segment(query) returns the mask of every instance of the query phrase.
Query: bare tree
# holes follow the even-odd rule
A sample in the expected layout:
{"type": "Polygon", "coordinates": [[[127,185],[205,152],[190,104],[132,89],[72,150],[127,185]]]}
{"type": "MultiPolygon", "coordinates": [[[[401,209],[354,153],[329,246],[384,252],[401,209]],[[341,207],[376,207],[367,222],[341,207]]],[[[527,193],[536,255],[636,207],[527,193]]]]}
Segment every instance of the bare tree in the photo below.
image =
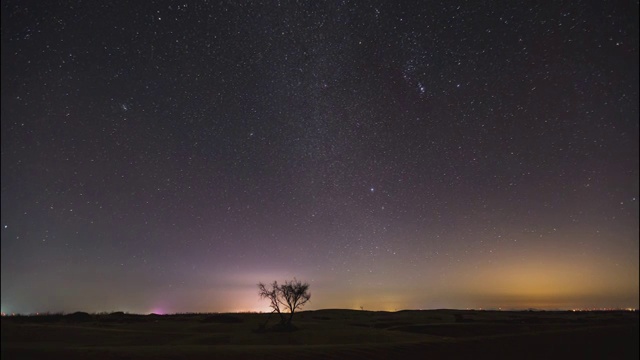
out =
{"type": "Polygon", "coordinates": [[[310,286],[308,283],[303,283],[294,278],[292,281],[285,281],[285,284],[280,285],[275,281],[268,287],[262,283],[258,284],[260,298],[264,298],[270,300],[270,306],[273,310],[272,313],[277,313],[281,321],[281,325],[290,325],[295,312],[300,309],[309,301],[311,296],[308,290],[310,286]],[[288,312],[288,316],[284,315],[288,312]]]}
{"type": "Polygon", "coordinates": [[[291,323],[295,311],[302,308],[310,299],[311,295],[308,291],[310,285],[307,283],[302,283],[295,278],[291,281],[285,281],[285,284],[281,286],[281,293],[285,303],[281,302],[289,312],[289,316],[287,320],[287,324],[291,323]]]}
{"type": "Polygon", "coordinates": [[[261,282],[258,285],[259,291],[259,295],[261,299],[268,299],[270,302],[270,306],[273,310],[272,313],[277,313],[281,320],[281,323],[285,324],[285,318],[280,309],[280,301],[279,299],[281,290],[279,289],[281,288],[275,280],[271,285],[271,288],[267,288],[267,286],[261,282]]]}

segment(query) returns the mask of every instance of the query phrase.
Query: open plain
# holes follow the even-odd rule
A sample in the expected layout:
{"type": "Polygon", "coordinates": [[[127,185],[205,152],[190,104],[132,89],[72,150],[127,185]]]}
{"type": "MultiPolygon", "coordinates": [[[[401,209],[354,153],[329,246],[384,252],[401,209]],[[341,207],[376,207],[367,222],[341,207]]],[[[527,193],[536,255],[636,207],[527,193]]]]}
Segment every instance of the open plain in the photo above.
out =
{"type": "Polygon", "coordinates": [[[278,322],[275,315],[250,313],[224,314],[137,315],[124,313],[98,314],[77,313],[30,316],[6,316],[2,318],[2,359],[37,359],[54,358],[77,359],[253,359],[334,359],[351,358],[374,359],[515,359],[638,359],[638,311],[578,312],[552,311],[503,311],[443,310],[384,312],[345,310],[302,311],[294,317],[295,331],[276,331],[272,326],[278,322]]]}

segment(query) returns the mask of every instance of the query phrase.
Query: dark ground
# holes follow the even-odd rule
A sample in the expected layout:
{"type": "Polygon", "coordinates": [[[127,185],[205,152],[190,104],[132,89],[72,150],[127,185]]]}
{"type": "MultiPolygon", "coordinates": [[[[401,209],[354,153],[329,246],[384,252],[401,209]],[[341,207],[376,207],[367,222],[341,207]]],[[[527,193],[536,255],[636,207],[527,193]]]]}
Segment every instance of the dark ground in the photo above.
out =
{"type": "Polygon", "coordinates": [[[320,310],[298,313],[294,319],[297,330],[289,332],[257,331],[268,318],[270,326],[276,323],[275,317],[264,314],[182,314],[178,315],[86,314],[2,317],[2,359],[209,359],[214,358],[237,359],[314,359],[341,358],[388,359],[637,359],[639,354],[638,312],[619,311],[601,312],[533,312],[434,310],[422,311],[378,312],[344,310],[320,310]]]}

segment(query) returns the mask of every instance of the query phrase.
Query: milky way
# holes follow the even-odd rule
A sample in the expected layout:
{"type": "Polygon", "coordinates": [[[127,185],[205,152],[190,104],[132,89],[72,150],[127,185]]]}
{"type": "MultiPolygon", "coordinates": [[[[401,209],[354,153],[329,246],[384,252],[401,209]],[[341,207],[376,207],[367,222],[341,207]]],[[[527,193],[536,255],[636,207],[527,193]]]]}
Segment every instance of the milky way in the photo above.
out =
{"type": "Polygon", "coordinates": [[[345,1],[169,2],[152,1],[44,2],[2,1],[2,171],[1,292],[3,312],[74,311],[186,312],[191,311],[263,311],[269,306],[257,296],[257,283],[297,278],[311,283],[310,309],[338,307],[389,310],[412,308],[571,308],[638,307],[638,207],[638,2],[536,4],[529,2],[492,3],[345,1]]]}

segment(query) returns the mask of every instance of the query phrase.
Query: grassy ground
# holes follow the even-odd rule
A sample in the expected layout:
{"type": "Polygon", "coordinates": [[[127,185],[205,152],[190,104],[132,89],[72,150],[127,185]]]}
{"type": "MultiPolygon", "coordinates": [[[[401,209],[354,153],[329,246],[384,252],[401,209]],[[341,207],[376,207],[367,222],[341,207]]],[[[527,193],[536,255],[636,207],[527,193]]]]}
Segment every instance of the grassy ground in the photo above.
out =
{"type": "MultiPolygon", "coordinates": [[[[303,311],[293,319],[298,330],[289,332],[257,331],[268,318],[268,314],[191,314],[166,316],[115,314],[93,315],[84,314],[12,317],[3,317],[1,325],[2,359],[60,358],[71,359],[207,359],[215,358],[236,359],[256,358],[263,359],[339,359],[346,358],[381,359],[391,358],[450,359],[480,358],[495,359],[638,359],[638,312],[505,312],[442,310],[426,311],[376,312],[344,310],[303,311]]],[[[276,324],[276,319],[272,316],[269,324],[276,324]]]]}

